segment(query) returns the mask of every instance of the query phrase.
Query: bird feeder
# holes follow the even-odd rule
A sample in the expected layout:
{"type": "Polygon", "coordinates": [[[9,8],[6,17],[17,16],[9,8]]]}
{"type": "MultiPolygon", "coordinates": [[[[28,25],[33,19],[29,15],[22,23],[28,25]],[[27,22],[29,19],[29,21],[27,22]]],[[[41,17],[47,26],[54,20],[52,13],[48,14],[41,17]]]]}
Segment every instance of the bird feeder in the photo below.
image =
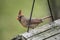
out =
{"type": "Polygon", "coordinates": [[[28,32],[26,32],[22,34],[20,34],[12,39],[13,40],[60,40],[60,19],[59,19],[55,21],[44,25],[40,27],[33,29],[28,32]]]}

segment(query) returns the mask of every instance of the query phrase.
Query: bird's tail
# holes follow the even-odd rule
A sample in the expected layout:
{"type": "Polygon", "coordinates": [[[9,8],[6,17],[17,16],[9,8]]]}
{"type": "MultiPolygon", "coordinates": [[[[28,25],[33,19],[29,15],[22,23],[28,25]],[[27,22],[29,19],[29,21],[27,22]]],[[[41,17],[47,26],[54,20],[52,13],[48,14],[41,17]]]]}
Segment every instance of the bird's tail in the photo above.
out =
{"type": "Polygon", "coordinates": [[[43,17],[42,20],[44,20],[52,17],[50,16],[45,16],[47,17],[43,17]]]}

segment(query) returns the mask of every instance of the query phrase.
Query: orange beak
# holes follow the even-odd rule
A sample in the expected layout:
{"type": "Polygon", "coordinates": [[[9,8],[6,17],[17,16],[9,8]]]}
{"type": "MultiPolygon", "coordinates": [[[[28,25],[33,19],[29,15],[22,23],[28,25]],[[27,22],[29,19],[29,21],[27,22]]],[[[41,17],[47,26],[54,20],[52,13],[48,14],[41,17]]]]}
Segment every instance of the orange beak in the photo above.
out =
{"type": "Polygon", "coordinates": [[[18,18],[17,16],[17,20],[20,20],[18,18]]]}

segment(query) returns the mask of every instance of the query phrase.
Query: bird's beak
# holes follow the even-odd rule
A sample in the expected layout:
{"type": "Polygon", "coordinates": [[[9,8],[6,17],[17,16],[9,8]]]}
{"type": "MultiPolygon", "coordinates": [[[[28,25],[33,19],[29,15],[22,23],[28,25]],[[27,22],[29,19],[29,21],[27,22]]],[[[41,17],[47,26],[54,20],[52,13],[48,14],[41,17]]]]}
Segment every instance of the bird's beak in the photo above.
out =
{"type": "Polygon", "coordinates": [[[17,16],[17,20],[20,20],[18,18],[17,16]]]}

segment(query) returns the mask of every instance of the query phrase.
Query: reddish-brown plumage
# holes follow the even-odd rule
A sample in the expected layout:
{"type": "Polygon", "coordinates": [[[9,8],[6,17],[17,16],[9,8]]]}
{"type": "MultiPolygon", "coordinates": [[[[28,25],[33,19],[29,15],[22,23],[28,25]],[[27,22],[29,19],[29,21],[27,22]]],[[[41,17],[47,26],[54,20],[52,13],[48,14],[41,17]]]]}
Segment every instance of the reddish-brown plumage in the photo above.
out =
{"type": "MultiPolygon", "coordinates": [[[[30,19],[24,18],[26,17],[22,14],[21,10],[20,10],[17,18],[20,23],[21,23],[23,27],[28,27],[29,20],[30,19]]],[[[30,26],[29,25],[30,28],[34,28],[39,24],[43,22],[42,20],[46,19],[51,17],[52,16],[49,16],[45,17],[41,19],[31,19],[30,26]]]]}

